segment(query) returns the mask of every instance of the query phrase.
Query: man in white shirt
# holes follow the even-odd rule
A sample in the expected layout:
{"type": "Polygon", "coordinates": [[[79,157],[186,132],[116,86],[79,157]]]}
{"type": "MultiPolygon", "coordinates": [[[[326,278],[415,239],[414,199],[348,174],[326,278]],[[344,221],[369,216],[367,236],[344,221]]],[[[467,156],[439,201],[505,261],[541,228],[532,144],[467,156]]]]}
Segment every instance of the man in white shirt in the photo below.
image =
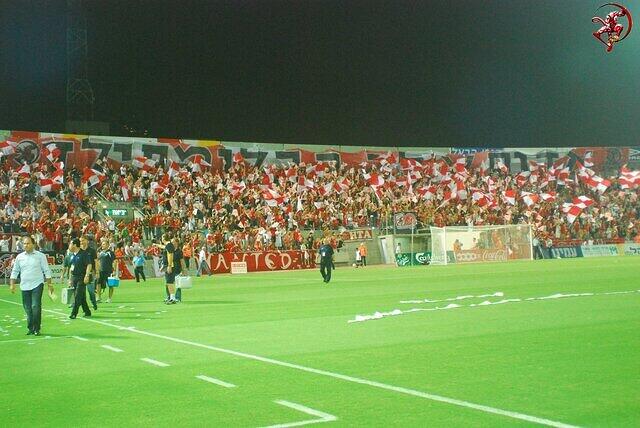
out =
{"type": "Polygon", "coordinates": [[[27,335],[34,335],[39,336],[41,327],[41,303],[45,279],[50,293],[53,294],[52,275],[45,254],[38,251],[34,250],[34,239],[30,236],[24,236],[22,240],[25,251],[19,254],[15,259],[10,278],[10,289],[11,293],[15,293],[16,283],[18,276],[20,276],[20,288],[22,295],[23,307],[27,315],[28,329],[27,335]]]}
{"type": "Polygon", "coordinates": [[[196,276],[200,277],[202,273],[203,275],[205,268],[209,276],[211,276],[211,271],[207,261],[207,256],[206,247],[202,246],[200,253],[199,251],[198,263],[197,274],[196,276]]]}
{"type": "Polygon", "coordinates": [[[7,238],[1,238],[0,241],[0,251],[5,252],[9,252],[9,239],[7,238]]]}

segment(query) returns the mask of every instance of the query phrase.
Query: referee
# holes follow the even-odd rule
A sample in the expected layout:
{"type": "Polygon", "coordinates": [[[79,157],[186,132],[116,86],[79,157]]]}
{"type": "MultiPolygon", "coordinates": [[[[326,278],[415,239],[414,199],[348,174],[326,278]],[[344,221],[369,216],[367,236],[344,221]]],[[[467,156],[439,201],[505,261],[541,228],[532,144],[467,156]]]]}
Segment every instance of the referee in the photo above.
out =
{"type": "Polygon", "coordinates": [[[22,295],[23,307],[27,316],[28,330],[27,335],[34,335],[39,336],[41,327],[41,319],[42,297],[45,279],[50,293],[53,294],[53,287],[51,282],[52,274],[45,255],[38,251],[34,250],[34,239],[30,236],[26,236],[22,238],[23,246],[25,251],[19,254],[15,259],[10,278],[10,289],[11,293],[15,293],[15,286],[16,280],[20,275],[20,288],[22,295]]]}
{"type": "Polygon", "coordinates": [[[320,258],[320,272],[322,276],[325,283],[329,283],[331,279],[331,275],[333,267],[333,259],[334,251],[330,243],[329,238],[325,238],[323,242],[318,251],[320,258]]]}

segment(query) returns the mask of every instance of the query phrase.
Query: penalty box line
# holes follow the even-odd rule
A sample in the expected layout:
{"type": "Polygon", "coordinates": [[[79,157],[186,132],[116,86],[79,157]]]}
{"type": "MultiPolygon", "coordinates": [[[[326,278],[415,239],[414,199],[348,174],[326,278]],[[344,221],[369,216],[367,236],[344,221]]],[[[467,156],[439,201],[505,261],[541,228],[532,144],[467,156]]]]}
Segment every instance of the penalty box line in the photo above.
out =
{"type": "MultiPolygon", "coordinates": [[[[265,363],[329,377],[394,392],[461,407],[529,422],[559,428],[576,428],[576,426],[548,419],[474,403],[439,395],[364,379],[300,365],[242,352],[217,347],[137,329],[133,327],[124,327],[112,324],[107,322],[89,318],[78,318],[84,321],[90,322],[138,334],[204,349],[265,363]]],[[[4,299],[0,299],[3,302],[20,306],[22,304],[4,299]]],[[[43,311],[64,315],[61,311],[43,309],[43,311]]]]}

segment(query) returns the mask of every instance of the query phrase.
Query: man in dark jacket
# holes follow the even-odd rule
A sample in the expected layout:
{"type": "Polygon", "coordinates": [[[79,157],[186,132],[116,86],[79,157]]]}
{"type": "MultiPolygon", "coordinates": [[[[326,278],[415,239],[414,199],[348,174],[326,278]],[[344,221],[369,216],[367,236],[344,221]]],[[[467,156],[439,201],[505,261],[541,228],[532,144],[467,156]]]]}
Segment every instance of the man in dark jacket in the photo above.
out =
{"type": "Polygon", "coordinates": [[[80,239],[80,246],[83,251],[87,253],[88,256],[91,261],[92,268],[90,272],[92,277],[87,285],[87,290],[94,310],[97,310],[96,287],[96,279],[95,274],[97,271],[97,252],[94,248],[89,245],[89,240],[87,236],[83,235],[80,239]]]}
{"type": "Polygon", "coordinates": [[[323,242],[318,251],[320,258],[320,272],[322,276],[325,283],[329,283],[331,279],[331,275],[333,266],[333,260],[334,250],[330,244],[330,240],[328,238],[323,240],[323,242]]]}
{"type": "Polygon", "coordinates": [[[75,299],[71,314],[69,318],[75,319],[81,306],[86,317],[91,316],[91,312],[86,300],[86,289],[87,285],[90,281],[93,267],[93,262],[87,252],[81,249],[79,239],[75,238],[70,242],[70,249],[72,253],[70,272],[71,276],[71,284],[75,289],[75,299]]]}

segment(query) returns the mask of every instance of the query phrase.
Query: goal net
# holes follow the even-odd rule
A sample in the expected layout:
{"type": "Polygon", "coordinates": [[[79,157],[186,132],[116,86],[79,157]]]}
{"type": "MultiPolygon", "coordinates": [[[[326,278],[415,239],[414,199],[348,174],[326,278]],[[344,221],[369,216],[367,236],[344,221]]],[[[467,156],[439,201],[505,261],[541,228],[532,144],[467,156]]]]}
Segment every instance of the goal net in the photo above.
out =
{"type": "Polygon", "coordinates": [[[532,235],[531,226],[527,224],[517,225],[461,226],[431,227],[431,246],[432,250],[431,259],[432,264],[468,263],[479,262],[495,262],[533,258],[532,245],[532,235]]]}

